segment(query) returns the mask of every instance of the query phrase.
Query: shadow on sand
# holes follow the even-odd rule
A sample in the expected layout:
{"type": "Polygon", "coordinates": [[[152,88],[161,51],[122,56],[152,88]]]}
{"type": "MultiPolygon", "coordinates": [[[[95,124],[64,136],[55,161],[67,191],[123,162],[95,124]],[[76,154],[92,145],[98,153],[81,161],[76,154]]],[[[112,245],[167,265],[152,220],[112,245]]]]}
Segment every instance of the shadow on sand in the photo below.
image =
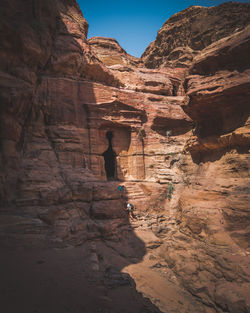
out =
{"type": "MultiPolygon", "coordinates": [[[[145,245],[135,234],[123,207],[126,193],[120,204],[112,214],[116,215],[116,219],[103,219],[95,220],[97,227],[104,223],[112,228],[115,222],[117,228],[111,233],[88,240],[81,245],[76,247],[71,245],[61,248],[27,248],[18,247],[2,250],[0,264],[0,275],[1,307],[5,313],[17,312],[22,313],[53,313],[57,312],[64,313],[69,312],[80,313],[138,313],[160,313],[161,311],[147,299],[137,292],[135,283],[129,275],[122,272],[122,269],[132,263],[139,263],[142,259],[146,252],[145,245]]],[[[114,182],[106,184],[119,185],[114,182]]]]}

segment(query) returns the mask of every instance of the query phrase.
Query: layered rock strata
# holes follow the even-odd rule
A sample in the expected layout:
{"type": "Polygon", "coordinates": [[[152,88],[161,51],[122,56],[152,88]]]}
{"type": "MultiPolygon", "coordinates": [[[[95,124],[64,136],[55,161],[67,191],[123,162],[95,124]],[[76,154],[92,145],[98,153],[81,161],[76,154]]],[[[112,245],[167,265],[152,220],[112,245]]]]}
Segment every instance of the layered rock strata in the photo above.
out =
{"type": "Polygon", "coordinates": [[[12,1],[4,2],[4,12],[0,27],[2,40],[1,57],[1,124],[0,243],[6,248],[1,260],[3,300],[7,312],[16,311],[21,305],[27,311],[54,312],[58,307],[53,302],[60,302],[60,312],[87,310],[94,313],[101,308],[105,313],[116,312],[249,312],[249,208],[249,70],[249,27],[245,27],[249,18],[248,5],[230,3],[214,8],[193,7],[173,16],[158,33],[165,34],[165,29],[171,21],[171,30],[179,29],[180,36],[175,35],[176,42],[166,50],[165,35],[156,40],[167,58],[149,47],[141,60],[128,55],[114,39],[95,37],[87,41],[87,24],[75,1],[26,1],[25,5],[12,1]],[[187,44],[182,36],[197,44],[186,60],[171,57],[179,43],[187,44]],[[124,205],[128,202],[134,203],[136,219],[129,222],[124,205]],[[207,16],[203,31],[193,38],[194,31],[207,16]],[[62,287],[54,283],[61,279],[60,271],[65,272],[62,287]],[[215,28],[215,22],[222,11],[223,17],[215,28]],[[33,301],[29,301],[25,289],[32,295],[33,301]],[[148,68],[162,65],[160,69],[144,68],[143,61],[148,68]],[[118,190],[120,183],[125,187],[123,193],[118,190]],[[183,33],[185,22],[191,28],[183,33]],[[18,257],[20,261],[18,268],[13,260],[18,257]],[[231,23],[224,21],[232,13],[231,23]],[[13,14],[17,18],[10,24],[10,18],[13,14]],[[28,277],[29,285],[21,284],[28,277]],[[46,301],[41,302],[41,294],[45,295],[46,301]],[[19,280],[19,290],[13,287],[19,280]],[[10,280],[10,272],[17,276],[10,280]],[[39,272],[34,264],[41,266],[39,272]],[[50,298],[53,291],[56,298],[50,298]],[[85,295],[84,301],[80,289],[85,295]]]}
{"type": "Polygon", "coordinates": [[[93,37],[88,40],[88,44],[90,45],[91,49],[95,54],[98,58],[100,60],[106,65],[109,66],[115,65],[132,66],[136,66],[140,63],[140,59],[128,54],[119,44],[114,38],[100,37],[93,37]]]}
{"type": "Polygon", "coordinates": [[[186,68],[190,66],[194,57],[210,44],[241,30],[249,24],[249,20],[250,4],[244,3],[229,2],[231,3],[225,3],[217,7],[211,7],[207,8],[199,6],[193,6],[174,15],[167,20],[158,32],[156,40],[151,43],[142,55],[142,59],[147,67],[152,68],[157,68],[161,66],[180,67],[186,68]]]}
{"type": "Polygon", "coordinates": [[[196,57],[185,82],[186,93],[189,97],[189,102],[183,106],[184,111],[194,120],[196,126],[184,149],[190,152],[186,157],[185,162],[180,165],[184,172],[183,178],[186,184],[178,201],[176,218],[179,224],[177,238],[171,248],[168,242],[166,246],[166,257],[169,263],[188,289],[208,305],[216,305],[219,310],[233,312],[248,312],[250,308],[249,298],[245,295],[249,292],[250,285],[249,274],[249,180],[249,149],[250,145],[249,110],[249,98],[250,76],[248,60],[244,61],[244,53],[249,50],[249,26],[242,31],[220,40],[206,48],[196,57]]]}

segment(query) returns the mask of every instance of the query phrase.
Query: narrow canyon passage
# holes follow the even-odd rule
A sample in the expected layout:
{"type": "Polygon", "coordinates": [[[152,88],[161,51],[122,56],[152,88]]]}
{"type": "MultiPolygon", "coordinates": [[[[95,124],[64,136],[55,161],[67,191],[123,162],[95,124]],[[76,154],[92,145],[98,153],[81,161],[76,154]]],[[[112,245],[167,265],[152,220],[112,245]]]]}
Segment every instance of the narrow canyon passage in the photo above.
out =
{"type": "Polygon", "coordinates": [[[250,313],[250,188],[249,171],[250,123],[249,110],[250,88],[250,4],[229,2],[215,7],[192,6],[167,19],[140,59],[129,55],[119,44],[116,39],[104,37],[87,38],[88,24],[75,0],[36,1],[2,0],[0,25],[1,44],[0,49],[0,236],[1,255],[0,262],[0,309],[6,313],[250,313]],[[125,207],[128,202],[133,204],[135,219],[130,219],[125,207]]]}

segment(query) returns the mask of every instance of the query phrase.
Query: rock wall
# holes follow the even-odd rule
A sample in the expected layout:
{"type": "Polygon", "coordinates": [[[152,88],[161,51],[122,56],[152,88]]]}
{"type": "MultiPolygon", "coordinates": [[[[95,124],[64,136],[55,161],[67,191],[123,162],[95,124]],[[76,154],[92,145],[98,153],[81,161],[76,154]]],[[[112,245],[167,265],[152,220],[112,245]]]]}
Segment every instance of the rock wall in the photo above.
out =
{"type": "MultiPolygon", "coordinates": [[[[141,60],[128,55],[114,39],[97,37],[86,40],[88,25],[75,1],[26,1],[24,5],[14,0],[4,2],[0,31],[2,39],[0,73],[1,106],[0,125],[0,195],[1,199],[0,222],[0,243],[6,248],[68,248],[80,245],[82,250],[72,250],[74,255],[81,254],[86,292],[97,294],[96,307],[92,307],[94,300],[85,303],[93,312],[104,303],[105,313],[112,312],[112,300],[117,313],[122,304],[117,302],[123,290],[134,311],[157,312],[250,312],[250,306],[248,297],[250,285],[249,261],[249,97],[250,73],[248,57],[249,45],[249,5],[230,3],[214,8],[192,7],[175,15],[165,23],[156,40],[145,52],[141,60]],[[135,205],[136,220],[129,221],[124,205],[129,201],[135,205]],[[119,184],[124,185],[125,190],[122,194],[118,189],[119,184]],[[205,20],[204,28],[199,33],[200,23],[205,20]],[[171,41],[171,33],[175,33],[175,42],[171,41]],[[183,56],[183,45],[186,49],[188,56],[183,56]],[[147,302],[137,291],[154,303],[147,302]]],[[[67,249],[63,249],[64,257],[68,258],[67,249]]]]}
{"type": "Polygon", "coordinates": [[[1,52],[1,190],[1,209],[3,228],[2,234],[5,235],[6,230],[10,229],[10,238],[14,233],[22,234],[27,237],[37,236],[38,240],[45,235],[50,236],[52,224],[56,233],[62,238],[69,236],[69,227],[78,228],[82,231],[85,227],[81,215],[85,215],[84,210],[80,211],[74,201],[84,201],[83,208],[88,207],[90,202],[89,187],[85,188],[81,183],[96,179],[88,168],[90,163],[89,119],[88,106],[80,99],[82,92],[87,99],[94,99],[92,85],[85,86],[84,80],[93,78],[97,81],[103,81],[107,84],[118,85],[112,74],[90,51],[86,38],[88,25],[75,1],[68,2],[60,1],[49,2],[29,1],[23,6],[17,1],[4,4],[1,26],[2,45],[1,52]],[[11,16],[16,16],[14,22],[10,23],[11,16]]]}
{"type": "Polygon", "coordinates": [[[227,2],[219,6],[206,8],[199,6],[192,6],[187,9],[175,14],[166,21],[158,32],[156,40],[151,43],[142,55],[142,59],[147,68],[157,68],[161,66],[180,67],[186,68],[190,66],[194,57],[201,52],[205,48],[214,42],[241,30],[249,24],[249,17],[250,5],[246,3],[227,2]]]}
{"type": "Polygon", "coordinates": [[[115,214],[114,218],[124,218],[123,203],[127,198],[146,211],[156,199],[159,210],[164,207],[165,193],[169,181],[175,178],[177,182],[181,179],[175,172],[169,170],[172,165],[170,155],[181,153],[185,140],[186,133],[191,127],[191,120],[180,107],[185,101],[182,83],[183,70],[164,70],[160,72],[142,68],[120,48],[110,58],[116,58],[118,52],[129,60],[124,72],[122,63],[115,67],[104,65],[96,56],[86,40],[87,24],[75,2],[67,3],[62,1],[50,2],[29,1],[24,8],[13,2],[14,12],[11,5],[6,3],[2,25],[3,41],[1,75],[1,197],[3,221],[3,238],[10,226],[9,238],[26,237],[48,240],[70,240],[83,242],[88,239],[87,222],[92,208],[104,201],[103,210],[108,206],[115,207],[120,213],[115,214]],[[126,199],[121,200],[119,192],[113,183],[106,183],[107,191],[99,196],[94,195],[107,179],[104,154],[109,144],[107,137],[107,132],[112,132],[112,148],[115,155],[115,172],[113,178],[128,183],[126,199]],[[7,38],[5,25],[13,12],[17,15],[16,23],[21,24],[17,32],[14,25],[8,24],[9,34],[7,38]],[[180,138],[180,147],[173,148],[174,137],[170,138],[165,133],[171,131],[183,134],[180,138]],[[162,154],[161,145],[164,141],[169,148],[162,154]],[[16,52],[15,45],[18,40],[21,46],[20,53],[16,52]],[[13,55],[12,61],[6,57],[6,48],[9,55],[13,55]],[[155,190],[152,198],[148,190],[155,190]],[[25,232],[23,224],[29,231],[25,232]],[[134,182],[141,182],[139,186],[134,182]]]}
{"type": "Polygon", "coordinates": [[[220,40],[206,48],[196,57],[185,82],[185,88],[190,101],[183,106],[184,111],[197,123],[193,133],[186,145],[185,150],[190,152],[187,156],[184,163],[180,164],[184,173],[183,178],[186,184],[180,196],[175,219],[179,222],[177,239],[167,243],[165,253],[167,260],[187,288],[209,306],[216,304],[219,310],[233,312],[249,312],[249,301],[245,293],[249,291],[249,204],[249,148],[250,144],[249,129],[249,90],[250,78],[249,66],[240,55],[249,50],[250,39],[249,26],[242,31],[220,40]]]}
{"type": "Polygon", "coordinates": [[[106,65],[109,66],[115,65],[134,66],[140,64],[140,59],[139,59],[128,54],[127,53],[119,44],[116,40],[112,38],[102,37],[93,37],[88,40],[88,42],[92,50],[98,58],[100,60],[106,65]]]}

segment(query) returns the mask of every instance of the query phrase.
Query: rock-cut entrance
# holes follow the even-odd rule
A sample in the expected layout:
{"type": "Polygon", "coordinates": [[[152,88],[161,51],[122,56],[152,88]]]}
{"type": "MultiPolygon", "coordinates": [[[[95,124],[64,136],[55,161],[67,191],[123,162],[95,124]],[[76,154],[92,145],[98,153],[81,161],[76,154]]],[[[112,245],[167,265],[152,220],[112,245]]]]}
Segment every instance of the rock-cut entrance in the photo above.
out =
{"type": "Polygon", "coordinates": [[[116,155],[113,149],[112,144],[113,133],[112,131],[108,131],[106,134],[109,144],[108,149],[102,154],[104,158],[105,164],[105,168],[107,180],[115,180],[117,175],[116,174],[116,155]]]}

